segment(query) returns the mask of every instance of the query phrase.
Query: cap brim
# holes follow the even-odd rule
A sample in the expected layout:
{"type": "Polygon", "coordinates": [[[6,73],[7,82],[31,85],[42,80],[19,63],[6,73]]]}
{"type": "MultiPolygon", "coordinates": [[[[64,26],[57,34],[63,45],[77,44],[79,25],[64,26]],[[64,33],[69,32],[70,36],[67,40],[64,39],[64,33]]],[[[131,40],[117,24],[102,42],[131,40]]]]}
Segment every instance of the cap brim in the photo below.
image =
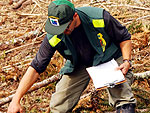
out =
{"type": "Polygon", "coordinates": [[[50,23],[49,19],[47,19],[45,26],[45,31],[48,33],[52,35],[58,35],[64,32],[67,27],[69,24],[69,22],[68,22],[64,24],[59,26],[55,26],[50,23]]]}

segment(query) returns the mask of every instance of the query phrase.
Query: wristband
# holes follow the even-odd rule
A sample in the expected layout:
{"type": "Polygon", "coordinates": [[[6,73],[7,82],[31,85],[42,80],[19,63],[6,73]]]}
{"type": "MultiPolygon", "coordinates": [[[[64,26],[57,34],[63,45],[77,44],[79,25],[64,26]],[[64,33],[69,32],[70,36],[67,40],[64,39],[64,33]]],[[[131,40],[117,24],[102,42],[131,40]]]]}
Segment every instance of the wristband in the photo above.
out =
{"type": "Polygon", "coordinates": [[[123,62],[128,62],[130,65],[131,68],[132,64],[131,60],[125,59],[123,59],[123,62]]]}

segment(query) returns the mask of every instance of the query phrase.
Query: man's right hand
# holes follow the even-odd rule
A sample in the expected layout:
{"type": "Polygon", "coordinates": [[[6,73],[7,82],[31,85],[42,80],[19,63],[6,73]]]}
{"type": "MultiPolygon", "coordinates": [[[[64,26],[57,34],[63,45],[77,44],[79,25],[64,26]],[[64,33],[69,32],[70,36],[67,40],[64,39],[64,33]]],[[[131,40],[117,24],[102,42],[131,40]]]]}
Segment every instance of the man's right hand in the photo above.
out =
{"type": "Polygon", "coordinates": [[[33,67],[29,66],[29,67],[25,74],[21,80],[14,96],[11,103],[10,104],[8,108],[8,109],[7,113],[16,113],[18,112],[23,113],[23,110],[20,104],[20,101],[23,96],[33,84],[35,82],[39,75],[33,67]]]}
{"type": "Polygon", "coordinates": [[[20,104],[20,103],[11,102],[8,108],[7,113],[23,113],[23,110],[20,104]]]}

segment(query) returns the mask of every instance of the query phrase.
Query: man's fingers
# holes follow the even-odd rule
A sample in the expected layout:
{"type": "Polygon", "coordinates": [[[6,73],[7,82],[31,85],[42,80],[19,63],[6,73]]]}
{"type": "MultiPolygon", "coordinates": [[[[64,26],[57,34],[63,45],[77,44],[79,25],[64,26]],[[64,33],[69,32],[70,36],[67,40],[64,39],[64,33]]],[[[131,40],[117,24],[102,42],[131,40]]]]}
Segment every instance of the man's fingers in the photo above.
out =
{"type": "Polygon", "coordinates": [[[21,108],[19,113],[23,113],[23,109],[21,108]]]}
{"type": "Polygon", "coordinates": [[[119,66],[114,70],[122,70],[123,68],[123,66],[121,65],[119,66]]]}

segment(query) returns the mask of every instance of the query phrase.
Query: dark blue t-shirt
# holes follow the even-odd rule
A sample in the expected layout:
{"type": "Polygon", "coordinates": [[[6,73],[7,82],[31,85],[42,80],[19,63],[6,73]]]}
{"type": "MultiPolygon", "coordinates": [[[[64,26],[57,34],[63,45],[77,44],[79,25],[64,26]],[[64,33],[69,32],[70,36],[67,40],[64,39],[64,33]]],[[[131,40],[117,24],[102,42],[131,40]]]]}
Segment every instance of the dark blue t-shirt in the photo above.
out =
{"type": "MultiPolygon", "coordinates": [[[[82,26],[82,21],[81,24],[79,27],[75,28],[71,35],[69,36],[72,42],[75,47],[78,57],[78,65],[84,65],[88,66],[92,65],[93,57],[95,53],[95,51],[92,47],[84,32],[84,30],[82,26]]],[[[113,17],[106,11],[104,11],[104,18],[105,28],[104,28],[106,32],[113,42],[119,47],[120,42],[127,40],[130,40],[131,36],[128,32],[128,31],[125,26],[123,26],[113,17]]],[[[48,41],[47,37],[45,37],[40,47],[38,52],[32,62],[31,65],[39,74],[43,72],[46,68],[50,61],[55,51],[55,48],[51,47],[51,46],[48,41]]],[[[118,53],[114,54],[117,55],[118,53]]],[[[114,58],[116,57],[114,56],[113,56],[114,58]]]]}

